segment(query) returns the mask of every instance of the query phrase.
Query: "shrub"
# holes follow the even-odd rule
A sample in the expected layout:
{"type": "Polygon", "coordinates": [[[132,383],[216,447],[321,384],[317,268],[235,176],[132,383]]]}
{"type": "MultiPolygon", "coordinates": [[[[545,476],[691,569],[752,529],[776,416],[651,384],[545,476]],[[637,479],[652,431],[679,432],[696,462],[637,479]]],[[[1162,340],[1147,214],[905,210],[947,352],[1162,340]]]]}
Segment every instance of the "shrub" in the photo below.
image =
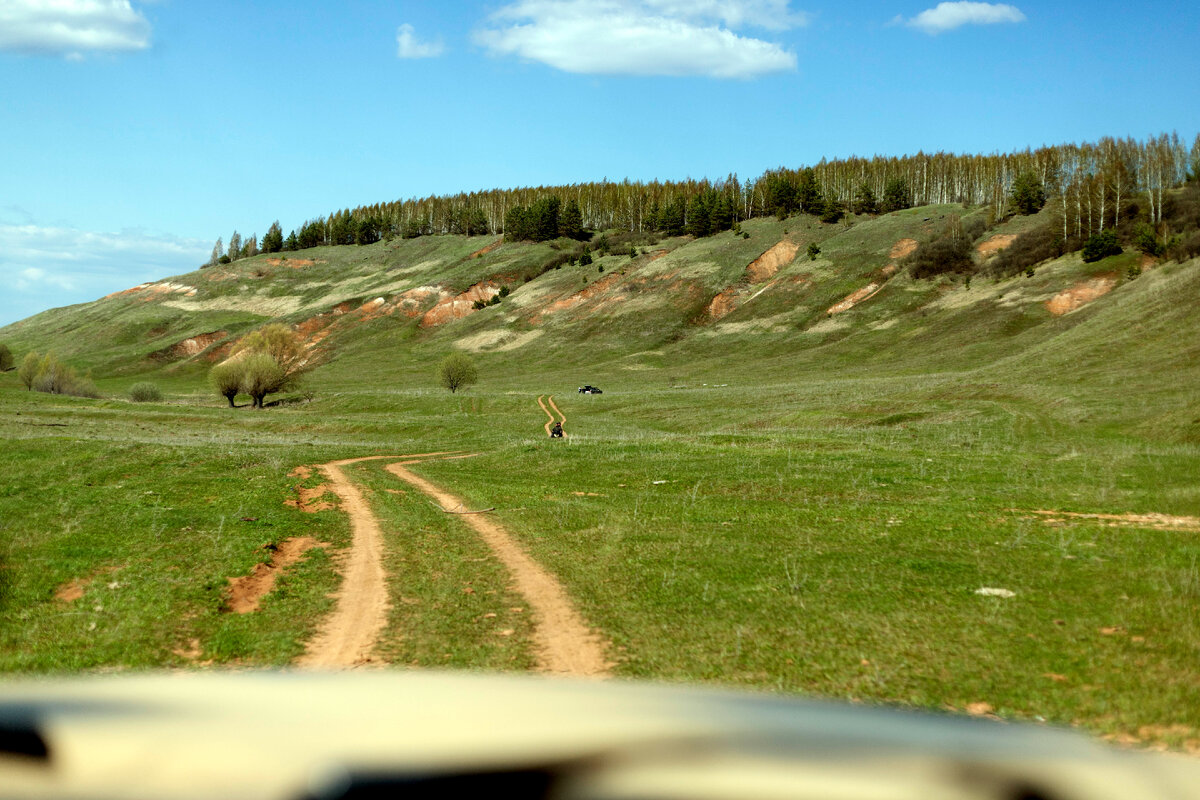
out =
{"type": "Polygon", "coordinates": [[[820,247],[815,243],[815,242],[808,244],[807,250],[807,254],[810,260],[816,260],[821,251],[820,247]]]}
{"type": "Polygon", "coordinates": [[[1143,223],[1138,225],[1132,241],[1133,246],[1139,250],[1144,254],[1156,257],[1163,255],[1166,249],[1166,245],[1161,242],[1153,229],[1150,225],[1143,223]]]}
{"type": "Polygon", "coordinates": [[[1168,252],[1169,256],[1174,260],[1181,262],[1200,256],[1200,231],[1194,231],[1187,235],[1179,237],[1170,245],[1168,252]]]}
{"type": "Polygon", "coordinates": [[[439,365],[438,376],[440,384],[453,393],[476,382],[478,378],[478,372],[472,360],[465,354],[456,352],[445,357],[439,365]]]}
{"type": "Polygon", "coordinates": [[[1107,257],[1120,254],[1124,251],[1118,242],[1115,230],[1109,229],[1092,236],[1086,241],[1082,249],[1082,258],[1085,263],[1092,263],[1107,257]]]}
{"type": "Polygon", "coordinates": [[[6,372],[14,369],[15,361],[12,353],[6,344],[0,342],[0,372],[6,372]]]}
{"type": "Polygon", "coordinates": [[[19,376],[28,389],[49,393],[91,398],[97,398],[101,396],[90,376],[79,376],[71,366],[59,362],[53,353],[48,353],[40,358],[34,353],[29,353],[23,361],[19,376]]]}
{"type": "Polygon", "coordinates": [[[129,390],[131,399],[135,402],[157,402],[162,400],[162,393],[155,383],[147,382],[140,382],[131,386],[129,390]]]}
{"type": "Polygon", "coordinates": [[[481,299],[476,299],[472,305],[474,310],[480,310],[487,307],[488,303],[481,299]]]}
{"type": "Polygon", "coordinates": [[[956,236],[944,236],[919,246],[915,252],[905,259],[905,264],[914,278],[921,279],[947,273],[970,274],[975,268],[972,256],[971,242],[962,235],[956,236]]]}

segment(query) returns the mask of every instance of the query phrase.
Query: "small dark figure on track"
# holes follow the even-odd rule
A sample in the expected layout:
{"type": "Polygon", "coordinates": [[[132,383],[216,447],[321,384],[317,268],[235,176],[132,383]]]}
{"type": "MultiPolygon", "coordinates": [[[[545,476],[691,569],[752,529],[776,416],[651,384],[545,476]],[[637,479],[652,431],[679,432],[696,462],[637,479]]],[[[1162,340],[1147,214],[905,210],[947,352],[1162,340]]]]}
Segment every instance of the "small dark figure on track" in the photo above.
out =
{"type": "Polygon", "coordinates": [[[550,438],[562,438],[564,434],[561,422],[555,422],[551,429],[550,434],[550,438]]]}

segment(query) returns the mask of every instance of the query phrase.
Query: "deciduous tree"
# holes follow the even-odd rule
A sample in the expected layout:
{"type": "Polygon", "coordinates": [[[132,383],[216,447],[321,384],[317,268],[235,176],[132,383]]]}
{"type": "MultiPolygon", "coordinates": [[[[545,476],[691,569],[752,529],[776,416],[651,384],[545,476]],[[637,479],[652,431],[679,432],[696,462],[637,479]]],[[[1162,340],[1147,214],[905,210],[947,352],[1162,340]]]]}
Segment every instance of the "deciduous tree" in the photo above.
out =
{"type": "Polygon", "coordinates": [[[440,384],[453,393],[475,383],[478,378],[478,371],[470,357],[463,353],[455,352],[445,357],[439,365],[438,376],[440,384]]]}

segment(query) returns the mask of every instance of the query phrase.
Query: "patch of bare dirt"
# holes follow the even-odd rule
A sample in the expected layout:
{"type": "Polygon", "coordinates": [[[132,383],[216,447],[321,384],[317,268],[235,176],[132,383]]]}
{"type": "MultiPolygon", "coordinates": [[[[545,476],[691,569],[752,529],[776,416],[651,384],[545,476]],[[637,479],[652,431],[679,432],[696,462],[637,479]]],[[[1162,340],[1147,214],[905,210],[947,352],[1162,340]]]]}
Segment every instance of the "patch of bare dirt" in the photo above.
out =
{"type": "Polygon", "coordinates": [[[882,288],[881,284],[873,282],[866,286],[852,293],[838,303],[828,309],[826,313],[831,316],[848,310],[852,308],[856,305],[873,296],[882,288]]]}
{"type": "Polygon", "coordinates": [[[997,254],[1010,246],[1017,239],[1017,235],[1011,234],[996,234],[978,245],[976,249],[978,254],[985,259],[997,254]]]}
{"type": "Polygon", "coordinates": [[[72,603],[82,598],[93,578],[77,578],[63,584],[56,589],[55,594],[55,598],[59,601],[65,603],[72,603]]]}
{"type": "Polygon", "coordinates": [[[267,545],[266,548],[273,550],[270,562],[256,564],[250,575],[229,579],[229,592],[226,607],[234,613],[250,613],[258,610],[261,599],[271,591],[279,574],[289,566],[301,560],[304,554],[312,548],[328,546],[310,537],[299,537],[286,540],[278,545],[267,545]]]}
{"type": "Polygon", "coordinates": [[[710,320],[716,321],[721,319],[739,307],[741,300],[741,292],[735,287],[724,291],[715,296],[707,308],[705,313],[710,320]]]}
{"type": "Polygon", "coordinates": [[[910,238],[902,238],[894,244],[889,254],[889,259],[893,261],[898,261],[912,254],[917,249],[918,245],[917,240],[910,238]]]}
{"type": "Polygon", "coordinates": [[[284,501],[284,504],[307,513],[314,513],[335,508],[335,504],[321,499],[332,489],[327,485],[323,484],[315,487],[306,487],[298,485],[294,488],[297,494],[297,498],[290,498],[284,501]]]}
{"type": "Polygon", "coordinates": [[[475,310],[474,303],[481,300],[487,302],[499,293],[499,287],[489,281],[484,281],[472,287],[462,294],[441,300],[421,317],[420,327],[435,327],[465,317],[475,310]]]}
{"type": "Polygon", "coordinates": [[[220,330],[197,335],[181,341],[171,347],[171,354],[179,358],[187,358],[197,355],[227,336],[228,332],[224,330],[220,330]]]}
{"type": "Polygon", "coordinates": [[[1152,268],[1158,264],[1158,259],[1150,254],[1143,254],[1139,263],[1140,269],[1144,270],[1152,268]]]}
{"type": "Polygon", "coordinates": [[[546,314],[559,312],[570,309],[607,290],[620,279],[621,274],[614,272],[590,284],[574,294],[551,303],[532,319],[535,324],[540,321],[541,317],[546,314]]]}
{"type": "Polygon", "coordinates": [[[283,265],[295,269],[299,269],[305,267],[312,266],[317,263],[314,259],[297,259],[280,257],[278,258],[270,258],[266,259],[267,263],[273,266],[278,266],[283,265]]]}
{"type": "Polygon", "coordinates": [[[793,261],[799,249],[799,244],[785,239],[774,245],[749,264],[746,270],[746,276],[750,283],[760,283],[770,279],[782,268],[793,261]]]}
{"type": "Polygon", "coordinates": [[[1061,292],[1046,302],[1046,308],[1052,315],[1059,316],[1069,313],[1095,300],[1111,291],[1116,286],[1116,275],[1102,275],[1083,281],[1068,289],[1061,292]]]}
{"type": "Polygon", "coordinates": [[[489,253],[497,249],[503,242],[503,238],[502,236],[488,245],[474,252],[470,256],[472,259],[480,257],[489,253]]]}
{"type": "Polygon", "coordinates": [[[1061,524],[1070,519],[1084,519],[1108,522],[1113,527],[1129,526],[1189,532],[1200,532],[1200,518],[1152,513],[1137,514],[1133,513],[1119,514],[1072,512],[1049,510],[1032,510],[1019,512],[1043,517],[1046,524],[1061,524]]]}
{"type": "MultiPolygon", "coordinates": [[[[540,670],[548,673],[578,676],[601,677],[608,675],[611,667],[605,655],[606,645],[602,638],[589,628],[574,607],[561,584],[528,555],[503,528],[483,515],[463,515],[461,519],[475,529],[513,576],[518,590],[525,596],[535,615],[534,638],[540,670]]],[[[445,508],[463,507],[462,500],[446,492],[406,469],[404,463],[388,464],[387,469],[399,478],[421,490],[445,508]]]]}

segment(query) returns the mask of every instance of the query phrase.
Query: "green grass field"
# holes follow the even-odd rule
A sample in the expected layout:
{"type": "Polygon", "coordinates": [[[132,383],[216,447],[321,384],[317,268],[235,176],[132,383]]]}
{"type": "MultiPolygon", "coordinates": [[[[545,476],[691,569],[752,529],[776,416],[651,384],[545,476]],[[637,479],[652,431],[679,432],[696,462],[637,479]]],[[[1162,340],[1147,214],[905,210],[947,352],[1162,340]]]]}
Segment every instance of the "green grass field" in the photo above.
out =
{"type": "MultiPolygon", "coordinates": [[[[0,374],[0,668],[13,673],[217,665],[280,666],[294,660],[328,608],[350,527],[337,509],[308,514],[283,504],[296,496],[294,467],[359,456],[462,450],[475,458],[420,463],[411,469],[493,514],[565,586],[588,622],[608,637],[617,676],[706,683],[936,709],[988,708],[1006,718],[1073,724],[1096,733],[1200,749],[1200,315],[1190,300],[1200,288],[1200,263],[1162,266],[1063,318],[1046,313],[1043,302],[1058,290],[1111,268],[1063,258],[1031,277],[963,285],[895,277],[870,303],[825,321],[824,311],[884,266],[891,243],[914,227],[902,216],[806,233],[797,221],[755,221],[751,240],[670,243],[672,258],[629,266],[612,293],[649,295],[642,306],[582,305],[551,320],[531,346],[477,350],[481,382],[462,395],[436,388],[436,360],[465,337],[502,329],[533,330],[522,293],[577,291],[567,267],[519,285],[505,303],[430,333],[394,316],[338,331],[325,362],[275,408],[230,409],[204,385],[205,361],[152,364],[142,356],[196,332],[249,325],[258,315],[203,318],[145,303],[36,318],[0,333],[20,350],[54,346],[94,373],[106,400],[83,400],[26,392],[13,373],[0,374]],[[780,273],[793,294],[741,309],[726,328],[689,321],[695,296],[669,287],[706,263],[705,292],[716,293],[774,241],[822,237],[823,261],[800,257],[780,273]],[[287,573],[256,613],[225,611],[227,581],[270,557],[265,545],[303,534],[327,543],[287,573]],[[61,343],[102,319],[115,331],[142,319],[143,332],[72,350],[61,343]],[[536,396],[552,393],[568,420],[566,441],[546,440],[536,396]],[[164,388],[165,402],[134,404],[122,399],[130,383],[148,378],[164,388]],[[1175,526],[1149,518],[1104,518],[1129,514],[1192,517],[1175,526]],[[84,593],[73,601],[55,595],[74,580],[84,593]],[[576,395],[584,382],[603,386],[603,396],[576,395]],[[1013,597],[980,596],[984,587],[1007,589],[1013,597]],[[733,323],[770,319],[777,330],[733,323]]],[[[530,669],[530,620],[506,575],[469,529],[370,461],[348,468],[384,525],[392,612],[378,654],[396,666],[530,669]]],[[[470,259],[480,240],[430,241],[420,251],[331,247],[318,281],[350,281],[364,255],[395,272],[417,258],[449,264],[456,291],[519,262],[510,250],[470,259]]]]}

